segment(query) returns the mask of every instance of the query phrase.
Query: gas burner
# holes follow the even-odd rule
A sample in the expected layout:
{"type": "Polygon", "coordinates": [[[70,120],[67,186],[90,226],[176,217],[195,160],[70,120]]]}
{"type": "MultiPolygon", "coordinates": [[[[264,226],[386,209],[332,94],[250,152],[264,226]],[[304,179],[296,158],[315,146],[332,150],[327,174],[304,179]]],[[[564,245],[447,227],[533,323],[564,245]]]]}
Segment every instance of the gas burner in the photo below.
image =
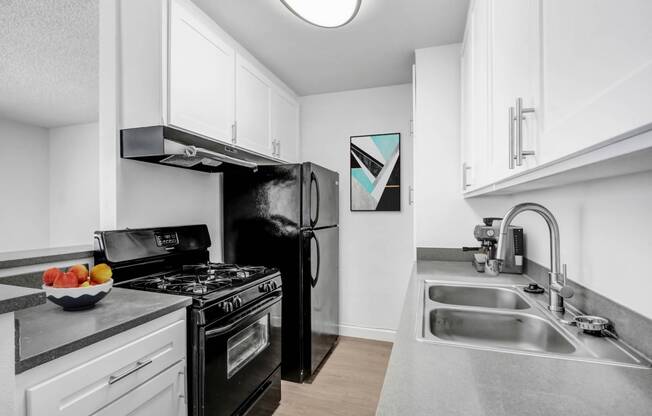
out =
{"type": "Polygon", "coordinates": [[[183,265],[180,269],[154,274],[131,282],[130,287],[134,288],[173,294],[203,296],[218,291],[241,285],[259,277],[268,269],[264,267],[245,267],[229,264],[207,263],[183,265]]]}

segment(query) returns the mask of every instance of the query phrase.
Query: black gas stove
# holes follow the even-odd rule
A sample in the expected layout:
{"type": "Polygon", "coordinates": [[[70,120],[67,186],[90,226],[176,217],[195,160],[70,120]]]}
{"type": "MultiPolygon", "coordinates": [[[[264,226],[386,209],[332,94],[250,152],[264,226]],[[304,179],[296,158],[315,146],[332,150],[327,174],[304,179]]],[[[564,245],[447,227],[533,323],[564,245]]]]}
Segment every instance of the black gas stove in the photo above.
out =
{"type": "Polygon", "coordinates": [[[211,262],[207,263],[184,265],[178,270],[166,271],[123,282],[122,287],[180,295],[208,297],[213,294],[218,296],[226,291],[234,289],[251,282],[266,278],[278,271],[260,266],[243,266],[211,262]]]}
{"type": "Polygon", "coordinates": [[[282,281],[279,270],[265,267],[215,263],[209,261],[210,237],[206,225],[106,231],[95,233],[95,263],[108,263],[112,268],[115,287],[193,297],[193,302],[188,314],[189,334],[188,344],[189,392],[189,414],[193,416],[254,414],[259,415],[272,414],[280,401],[281,328],[282,281]]]}

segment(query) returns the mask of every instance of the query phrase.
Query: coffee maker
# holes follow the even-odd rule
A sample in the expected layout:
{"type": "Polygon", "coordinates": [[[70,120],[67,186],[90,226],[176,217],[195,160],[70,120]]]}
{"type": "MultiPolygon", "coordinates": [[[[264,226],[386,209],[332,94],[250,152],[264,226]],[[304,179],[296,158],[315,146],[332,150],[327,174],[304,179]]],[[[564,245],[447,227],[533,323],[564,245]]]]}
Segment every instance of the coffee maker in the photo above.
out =
{"type": "MultiPolygon", "coordinates": [[[[476,225],[473,233],[476,240],[481,243],[479,247],[463,247],[463,251],[477,251],[474,255],[472,263],[478,272],[484,272],[486,260],[495,259],[496,251],[500,229],[500,222],[503,218],[493,217],[483,218],[483,224],[476,225]]],[[[501,273],[523,274],[524,243],[523,228],[519,226],[509,226],[508,233],[506,242],[507,246],[506,255],[502,264],[501,273]]]]}

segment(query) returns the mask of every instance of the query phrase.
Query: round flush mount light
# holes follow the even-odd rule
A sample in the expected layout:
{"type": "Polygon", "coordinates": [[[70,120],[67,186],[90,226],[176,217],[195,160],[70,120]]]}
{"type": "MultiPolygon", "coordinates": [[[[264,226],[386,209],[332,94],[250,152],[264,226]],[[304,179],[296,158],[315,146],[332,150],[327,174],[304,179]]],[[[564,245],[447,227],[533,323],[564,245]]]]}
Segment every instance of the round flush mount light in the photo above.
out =
{"type": "Polygon", "coordinates": [[[361,4],[361,0],[280,0],[286,7],[296,15],[307,22],[320,27],[329,28],[335,28],[345,25],[354,19],[358,12],[361,4]]]}

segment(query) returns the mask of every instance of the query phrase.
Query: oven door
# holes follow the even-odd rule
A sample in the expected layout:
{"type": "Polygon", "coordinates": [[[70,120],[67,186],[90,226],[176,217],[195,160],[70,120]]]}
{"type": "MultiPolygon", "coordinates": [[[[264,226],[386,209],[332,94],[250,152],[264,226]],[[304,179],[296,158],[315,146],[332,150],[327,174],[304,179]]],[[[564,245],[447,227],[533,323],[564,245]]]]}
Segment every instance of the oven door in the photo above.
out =
{"type": "Polygon", "coordinates": [[[223,321],[208,325],[200,330],[202,360],[204,364],[203,383],[200,379],[203,403],[203,416],[245,414],[249,409],[245,403],[252,403],[252,395],[260,393],[260,388],[281,364],[281,305],[282,295],[280,290],[223,321]]]}

